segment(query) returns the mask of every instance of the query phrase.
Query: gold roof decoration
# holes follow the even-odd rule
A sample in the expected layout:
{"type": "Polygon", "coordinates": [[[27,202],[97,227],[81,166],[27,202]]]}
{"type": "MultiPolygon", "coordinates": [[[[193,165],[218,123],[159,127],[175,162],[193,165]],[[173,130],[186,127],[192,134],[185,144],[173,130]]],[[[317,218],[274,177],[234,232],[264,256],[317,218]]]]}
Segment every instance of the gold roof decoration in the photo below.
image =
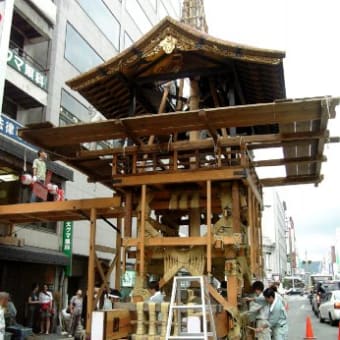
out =
{"type": "Polygon", "coordinates": [[[268,102],[285,97],[285,90],[283,72],[283,60],[285,53],[281,51],[262,49],[218,39],[174,19],[166,17],[131,46],[106,62],[67,82],[70,87],[82,95],[99,111],[108,118],[120,118],[133,115],[138,115],[157,112],[161,96],[159,89],[159,82],[188,77],[192,75],[209,78],[217,76],[227,78],[236,76],[244,90],[244,100],[241,104],[261,102],[268,102]],[[130,109],[131,97],[136,94],[136,106],[132,113],[128,113],[130,109]]]}

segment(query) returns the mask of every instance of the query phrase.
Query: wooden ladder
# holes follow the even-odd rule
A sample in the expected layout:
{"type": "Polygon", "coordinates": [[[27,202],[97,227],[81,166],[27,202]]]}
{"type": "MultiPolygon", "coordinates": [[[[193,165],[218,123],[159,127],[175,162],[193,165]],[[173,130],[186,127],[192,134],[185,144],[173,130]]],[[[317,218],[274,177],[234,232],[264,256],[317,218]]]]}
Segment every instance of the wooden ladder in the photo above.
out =
{"type": "MultiPolygon", "coordinates": [[[[206,340],[211,339],[217,339],[214,318],[209,294],[207,277],[201,276],[176,276],[174,280],[173,284],[167,324],[166,336],[165,340],[176,339],[202,339],[206,340]],[[201,300],[199,304],[184,304],[181,300],[181,292],[186,291],[192,283],[199,283],[200,297],[201,300]],[[194,311],[199,313],[200,324],[204,327],[200,327],[200,332],[194,333],[190,333],[188,329],[183,322],[183,312],[187,312],[194,311]],[[175,321],[174,320],[175,312],[177,317],[175,321]],[[208,331],[208,321],[210,326],[208,331]]],[[[185,315],[188,321],[189,316],[185,315]]]]}

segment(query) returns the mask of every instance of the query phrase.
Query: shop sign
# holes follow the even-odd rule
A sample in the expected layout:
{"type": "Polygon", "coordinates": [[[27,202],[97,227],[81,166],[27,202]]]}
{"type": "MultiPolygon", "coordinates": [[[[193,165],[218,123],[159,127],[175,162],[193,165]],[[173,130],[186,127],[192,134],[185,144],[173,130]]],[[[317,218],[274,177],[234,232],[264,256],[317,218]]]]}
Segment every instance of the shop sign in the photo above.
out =
{"type": "Polygon", "coordinates": [[[9,138],[10,139],[30,147],[31,148],[35,150],[36,150],[36,148],[29,144],[21,138],[18,135],[18,130],[24,126],[2,113],[0,115],[0,134],[9,138]]]}
{"type": "Polygon", "coordinates": [[[7,64],[9,65],[23,75],[30,80],[36,85],[45,90],[47,89],[47,77],[42,73],[36,70],[33,66],[28,63],[22,58],[16,54],[13,50],[8,50],[7,57],[7,64]]]}
{"type": "Polygon", "coordinates": [[[62,249],[63,253],[69,258],[69,264],[66,268],[66,274],[67,276],[71,276],[72,272],[72,250],[73,222],[71,221],[64,221],[63,228],[63,232],[62,249]]]}

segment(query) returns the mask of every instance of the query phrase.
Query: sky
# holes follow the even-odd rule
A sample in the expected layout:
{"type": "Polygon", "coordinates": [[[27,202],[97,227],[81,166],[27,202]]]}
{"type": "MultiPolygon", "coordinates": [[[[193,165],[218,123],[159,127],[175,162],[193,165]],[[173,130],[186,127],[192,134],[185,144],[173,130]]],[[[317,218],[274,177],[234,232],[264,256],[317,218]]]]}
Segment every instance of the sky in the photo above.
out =
{"type": "MultiPolygon", "coordinates": [[[[284,69],[287,98],[300,98],[330,95],[340,97],[340,2],[335,0],[205,0],[205,9],[209,30],[209,34],[227,40],[263,48],[283,50],[287,53],[284,62],[284,69]]],[[[322,164],[321,172],[324,176],[324,180],[316,187],[312,185],[300,185],[275,188],[287,205],[287,214],[293,218],[295,225],[298,253],[302,259],[315,260],[321,260],[329,255],[331,245],[335,245],[335,229],[340,226],[340,183],[339,179],[340,169],[340,163],[337,158],[340,153],[340,144],[326,144],[324,152],[328,160],[322,164]]],[[[329,120],[328,127],[332,136],[340,136],[340,107],[337,107],[337,119],[329,120]]]]}

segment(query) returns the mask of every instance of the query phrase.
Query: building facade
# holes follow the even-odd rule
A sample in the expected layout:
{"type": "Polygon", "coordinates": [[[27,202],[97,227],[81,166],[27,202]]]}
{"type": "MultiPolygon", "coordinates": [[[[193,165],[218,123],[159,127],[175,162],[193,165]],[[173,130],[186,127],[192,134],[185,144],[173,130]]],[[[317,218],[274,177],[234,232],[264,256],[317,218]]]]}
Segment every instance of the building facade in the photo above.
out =
{"type": "MultiPolygon", "coordinates": [[[[106,119],[100,113],[95,111],[79,94],[72,91],[64,82],[111,58],[129,46],[168,14],[179,19],[181,12],[181,0],[175,0],[37,0],[13,0],[7,2],[6,9],[1,7],[3,17],[0,34],[2,45],[7,41],[7,54],[1,54],[0,69],[5,69],[3,82],[0,76],[0,95],[3,91],[0,124],[0,204],[9,204],[29,201],[30,195],[29,189],[20,183],[20,175],[25,172],[31,172],[32,163],[37,151],[35,147],[26,143],[17,136],[17,129],[28,124],[49,122],[55,126],[106,119]]],[[[23,246],[12,251],[13,246],[6,244],[0,244],[0,260],[1,288],[11,292],[20,314],[19,321],[24,319],[24,305],[33,282],[48,283],[54,291],[62,289],[71,295],[78,287],[85,288],[87,276],[87,260],[89,240],[89,223],[61,221],[57,223],[43,223],[21,226],[15,226],[11,235],[22,241],[23,246]],[[63,226],[71,227],[72,269],[66,277],[64,269],[69,260],[62,252],[63,240],[63,226]],[[26,282],[27,289],[22,290],[22,282],[26,282]]],[[[112,195],[112,190],[99,184],[90,184],[85,176],[61,163],[49,161],[47,168],[53,172],[52,182],[65,190],[65,198],[70,199],[108,197],[112,195]]],[[[97,240],[102,246],[115,247],[117,232],[104,221],[98,221],[97,240]]],[[[83,146],[86,148],[100,149],[110,146],[105,142],[83,146]]],[[[3,225],[0,230],[2,236],[8,236],[8,227],[3,225]]],[[[108,261],[112,254],[101,253],[101,261],[108,261]]]]}
{"type": "Polygon", "coordinates": [[[285,202],[281,200],[277,192],[271,189],[265,189],[264,194],[264,208],[262,218],[262,236],[265,277],[268,281],[282,279],[282,278],[287,275],[287,223],[285,202]]]}

